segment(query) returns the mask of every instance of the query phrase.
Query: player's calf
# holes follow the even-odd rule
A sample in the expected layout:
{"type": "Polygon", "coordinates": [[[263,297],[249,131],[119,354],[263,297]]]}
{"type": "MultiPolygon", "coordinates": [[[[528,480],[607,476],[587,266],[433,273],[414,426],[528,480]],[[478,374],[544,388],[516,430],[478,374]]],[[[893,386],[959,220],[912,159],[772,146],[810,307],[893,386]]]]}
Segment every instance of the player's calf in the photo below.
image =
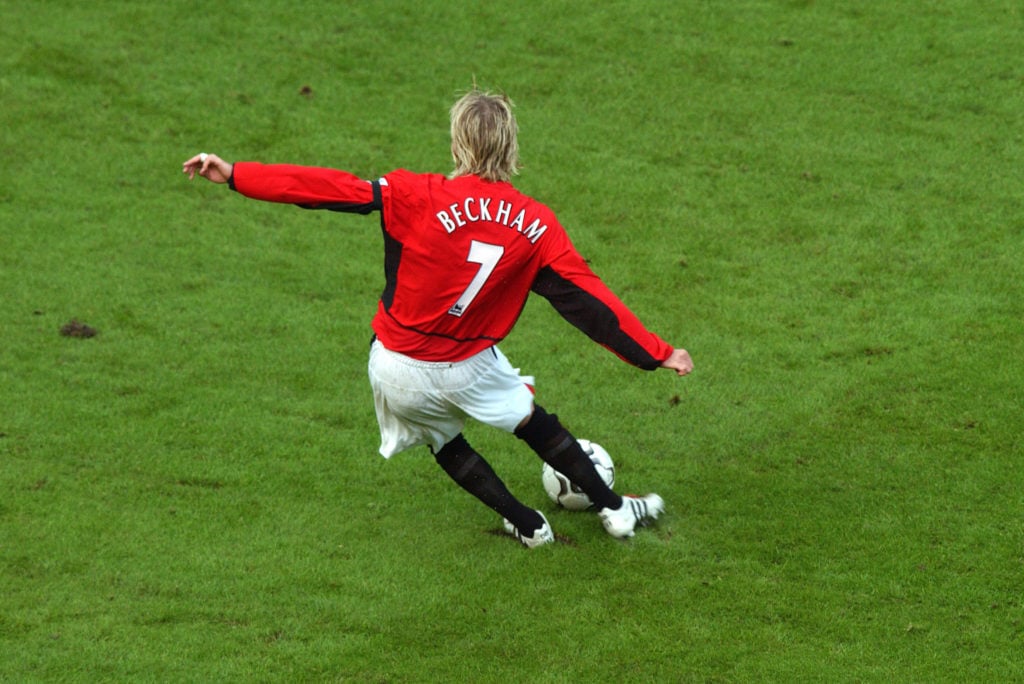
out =
{"type": "Polygon", "coordinates": [[[510,492],[485,459],[468,444],[464,437],[460,434],[435,453],[435,460],[456,483],[483,503],[512,523],[522,536],[518,538],[534,538],[537,531],[547,526],[547,522],[539,512],[524,505],[510,492]]]}
{"type": "Polygon", "coordinates": [[[556,415],[547,413],[541,406],[535,404],[533,413],[527,422],[516,429],[514,434],[529,445],[544,461],[563,474],[584,491],[598,509],[610,508],[617,509],[622,505],[622,498],[608,486],[574,436],[561,424],[556,415]]]}

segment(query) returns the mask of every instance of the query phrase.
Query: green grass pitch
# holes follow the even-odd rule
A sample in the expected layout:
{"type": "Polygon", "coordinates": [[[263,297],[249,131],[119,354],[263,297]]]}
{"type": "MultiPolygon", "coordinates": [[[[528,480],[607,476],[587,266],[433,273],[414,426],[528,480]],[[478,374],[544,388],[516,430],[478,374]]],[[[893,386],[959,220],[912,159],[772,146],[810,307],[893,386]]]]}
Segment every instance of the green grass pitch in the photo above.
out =
{"type": "Polygon", "coordinates": [[[90,2],[1,0],[0,13],[0,681],[251,682],[999,682],[1024,680],[1024,469],[1024,190],[1024,9],[1009,0],[570,2],[90,2]],[[545,511],[564,543],[529,553],[499,533],[501,520],[445,479],[425,449],[381,460],[365,367],[370,320],[382,282],[378,219],[260,204],[180,174],[180,162],[201,150],[239,159],[335,166],[369,177],[392,170],[449,171],[447,107],[473,83],[507,92],[517,104],[525,167],[516,185],[552,206],[589,262],[653,330],[691,350],[697,369],[688,379],[630,369],[562,322],[542,300],[532,301],[503,351],[537,381],[540,400],[579,435],[603,444],[615,459],[622,492],[658,491],[669,504],[665,518],[624,544],[607,537],[593,515],[556,511],[540,488],[540,462],[512,437],[471,426],[469,436],[522,498],[545,511]],[[60,334],[72,319],[97,331],[91,338],[60,334]]]}

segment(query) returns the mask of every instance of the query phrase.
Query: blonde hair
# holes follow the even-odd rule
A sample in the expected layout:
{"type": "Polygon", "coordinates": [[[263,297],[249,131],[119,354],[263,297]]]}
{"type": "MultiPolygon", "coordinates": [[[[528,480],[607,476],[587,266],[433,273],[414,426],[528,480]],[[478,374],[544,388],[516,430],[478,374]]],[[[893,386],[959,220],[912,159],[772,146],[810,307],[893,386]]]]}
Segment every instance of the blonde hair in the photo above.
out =
{"type": "Polygon", "coordinates": [[[517,136],[518,128],[512,109],[514,105],[507,96],[494,94],[474,88],[455,102],[450,111],[452,156],[455,164],[451,177],[473,174],[490,181],[510,181],[512,176],[518,173],[520,165],[517,136]]]}

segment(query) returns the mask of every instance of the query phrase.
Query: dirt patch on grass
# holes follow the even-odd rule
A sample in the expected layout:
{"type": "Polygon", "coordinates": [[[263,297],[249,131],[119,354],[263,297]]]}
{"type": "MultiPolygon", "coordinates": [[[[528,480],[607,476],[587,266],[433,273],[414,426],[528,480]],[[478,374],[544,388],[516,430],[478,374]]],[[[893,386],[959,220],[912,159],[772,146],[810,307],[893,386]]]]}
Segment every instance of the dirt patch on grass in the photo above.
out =
{"type": "Polygon", "coordinates": [[[90,338],[94,337],[99,333],[96,329],[73,318],[72,320],[64,324],[60,329],[61,336],[76,338],[90,338]]]}

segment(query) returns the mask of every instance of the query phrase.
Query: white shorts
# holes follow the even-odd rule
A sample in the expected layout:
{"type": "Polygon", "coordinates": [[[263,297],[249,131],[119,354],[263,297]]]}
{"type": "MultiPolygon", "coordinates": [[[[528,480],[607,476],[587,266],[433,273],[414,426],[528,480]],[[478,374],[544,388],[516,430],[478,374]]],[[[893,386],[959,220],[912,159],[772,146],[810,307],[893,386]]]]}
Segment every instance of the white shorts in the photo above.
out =
{"type": "Polygon", "coordinates": [[[533,377],[521,376],[497,347],[492,347],[460,362],[423,362],[386,349],[378,340],[370,347],[369,374],[381,436],[380,453],[386,458],[414,446],[427,444],[436,452],[461,432],[468,418],[511,433],[531,413],[533,406],[533,377]]]}

